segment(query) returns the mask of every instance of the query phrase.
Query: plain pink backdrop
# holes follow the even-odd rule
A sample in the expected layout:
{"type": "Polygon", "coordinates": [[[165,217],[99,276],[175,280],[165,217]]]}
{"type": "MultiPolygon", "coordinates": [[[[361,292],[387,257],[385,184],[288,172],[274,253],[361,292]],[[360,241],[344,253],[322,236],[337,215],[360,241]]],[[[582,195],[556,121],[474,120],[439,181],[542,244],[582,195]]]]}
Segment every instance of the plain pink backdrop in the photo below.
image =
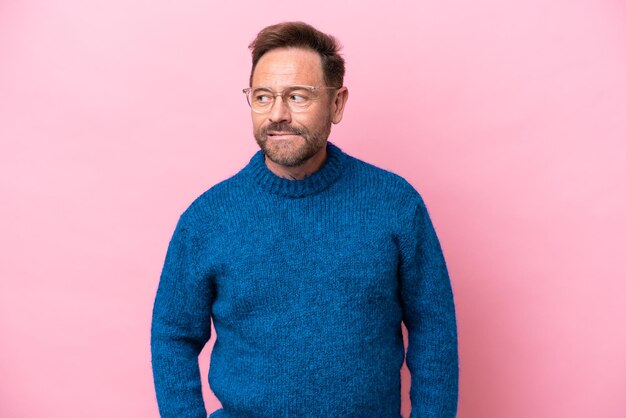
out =
{"type": "MultiPolygon", "coordinates": [[[[343,122],[335,128],[330,138],[348,153],[405,176],[424,196],[448,260],[457,306],[461,368],[459,418],[625,417],[626,369],[625,283],[626,211],[626,4],[616,0],[536,0],[300,2],[144,1],[5,1],[0,1],[0,254],[0,415],[4,418],[65,417],[158,417],[150,366],[149,333],[152,305],[167,245],[179,214],[205,189],[240,170],[256,149],[242,89],[247,85],[250,61],[247,45],[262,26],[285,20],[304,20],[340,38],[347,63],[346,83],[351,93],[343,122]]],[[[408,416],[408,373],[403,369],[404,416],[408,416]]],[[[205,393],[209,412],[220,406],[207,388],[205,393]]],[[[205,381],[209,350],[200,356],[205,381]]]]}

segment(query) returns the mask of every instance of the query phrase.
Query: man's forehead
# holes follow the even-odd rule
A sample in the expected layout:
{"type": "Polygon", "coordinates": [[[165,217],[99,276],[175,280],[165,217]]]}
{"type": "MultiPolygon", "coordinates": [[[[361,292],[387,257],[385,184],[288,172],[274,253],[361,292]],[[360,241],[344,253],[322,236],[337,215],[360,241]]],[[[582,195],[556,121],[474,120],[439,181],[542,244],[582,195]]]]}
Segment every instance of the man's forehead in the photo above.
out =
{"type": "Polygon", "coordinates": [[[258,85],[302,84],[320,84],[323,80],[323,73],[321,65],[321,58],[316,52],[308,49],[298,48],[278,48],[270,51],[263,55],[257,63],[253,77],[253,85],[258,85]]]}

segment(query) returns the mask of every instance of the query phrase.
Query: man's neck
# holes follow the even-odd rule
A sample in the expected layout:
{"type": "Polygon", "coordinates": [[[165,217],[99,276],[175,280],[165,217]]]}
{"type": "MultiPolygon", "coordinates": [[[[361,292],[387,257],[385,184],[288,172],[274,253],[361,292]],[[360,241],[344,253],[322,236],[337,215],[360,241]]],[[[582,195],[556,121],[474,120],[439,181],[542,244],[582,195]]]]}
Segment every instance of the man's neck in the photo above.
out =
{"type": "Polygon", "coordinates": [[[325,162],[327,155],[326,146],[320,150],[320,151],[300,165],[299,166],[289,167],[278,164],[265,157],[265,163],[270,171],[279,177],[291,180],[301,180],[311,175],[319,170],[325,162]]]}

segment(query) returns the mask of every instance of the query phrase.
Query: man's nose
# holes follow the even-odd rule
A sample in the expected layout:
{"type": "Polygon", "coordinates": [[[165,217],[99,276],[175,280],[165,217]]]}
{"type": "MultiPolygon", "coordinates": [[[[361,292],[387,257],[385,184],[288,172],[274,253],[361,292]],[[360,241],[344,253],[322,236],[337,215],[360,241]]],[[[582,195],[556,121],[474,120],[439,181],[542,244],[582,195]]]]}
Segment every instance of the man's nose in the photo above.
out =
{"type": "Polygon", "coordinates": [[[291,122],[291,115],[290,111],[288,107],[282,96],[277,96],[274,101],[274,102],[270,111],[269,118],[270,122],[291,122]]]}

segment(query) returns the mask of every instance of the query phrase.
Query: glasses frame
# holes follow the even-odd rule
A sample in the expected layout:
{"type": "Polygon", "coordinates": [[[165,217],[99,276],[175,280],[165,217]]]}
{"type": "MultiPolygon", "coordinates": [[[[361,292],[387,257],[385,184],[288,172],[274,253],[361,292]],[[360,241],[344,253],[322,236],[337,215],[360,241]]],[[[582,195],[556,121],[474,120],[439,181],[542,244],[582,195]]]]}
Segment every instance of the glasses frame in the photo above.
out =
{"type": "Polygon", "coordinates": [[[252,111],[259,114],[265,114],[271,112],[272,109],[276,102],[277,97],[281,97],[284,105],[288,108],[290,112],[299,113],[306,112],[312,103],[317,97],[315,97],[307,107],[299,109],[292,108],[288,100],[285,100],[283,96],[286,91],[300,88],[307,90],[312,93],[322,90],[338,90],[342,87],[320,86],[295,85],[285,87],[281,92],[275,92],[271,89],[263,86],[257,87],[249,87],[242,90],[246,97],[247,102],[252,111]],[[273,96],[272,103],[264,112],[254,108],[251,103],[251,96],[252,90],[261,89],[268,90],[266,91],[273,96]]]}

